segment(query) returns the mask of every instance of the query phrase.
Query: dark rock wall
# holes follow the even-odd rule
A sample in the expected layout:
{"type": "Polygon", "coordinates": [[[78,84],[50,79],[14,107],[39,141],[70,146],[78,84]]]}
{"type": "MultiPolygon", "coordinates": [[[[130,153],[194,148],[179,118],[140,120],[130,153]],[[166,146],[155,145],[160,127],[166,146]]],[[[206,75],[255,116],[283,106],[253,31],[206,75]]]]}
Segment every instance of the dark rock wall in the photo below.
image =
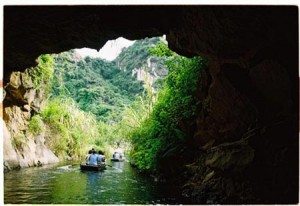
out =
{"type": "Polygon", "coordinates": [[[199,149],[193,163],[187,166],[187,182],[184,188],[184,194],[197,203],[298,203],[298,140],[298,8],[294,6],[152,6],[145,7],[111,6],[33,7],[19,7],[5,6],[4,11],[4,67],[6,83],[12,70],[22,70],[35,64],[35,60],[40,54],[60,52],[75,48],[88,47],[98,49],[108,40],[121,36],[130,39],[135,39],[158,35],[166,34],[170,49],[187,56],[201,55],[208,59],[208,68],[202,74],[198,96],[202,103],[195,121],[196,129],[193,135],[192,145],[199,149]]]}

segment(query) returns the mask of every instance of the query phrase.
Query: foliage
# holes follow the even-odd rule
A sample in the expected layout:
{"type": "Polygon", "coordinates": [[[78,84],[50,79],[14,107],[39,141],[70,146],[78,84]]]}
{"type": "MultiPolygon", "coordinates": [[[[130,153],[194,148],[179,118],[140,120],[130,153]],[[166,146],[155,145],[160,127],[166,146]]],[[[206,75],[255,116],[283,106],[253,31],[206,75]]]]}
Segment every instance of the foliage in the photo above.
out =
{"type": "MultiPolygon", "coordinates": [[[[151,47],[149,48],[149,52],[151,55],[155,55],[159,57],[175,57],[177,56],[176,53],[169,49],[168,48],[167,44],[164,44],[166,43],[159,41],[161,42],[159,42],[154,46],[156,47],[151,47]]],[[[167,61],[170,62],[170,61],[171,60],[167,61]]]]}
{"type": "Polygon", "coordinates": [[[135,129],[140,127],[145,119],[149,118],[150,115],[152,111],[153,105],[155,104],[156,96],[156,95],[150,87],[150,85],[145,85],[146,87],[146,92],[145,92],[140,96],[129,106],[122,112],[122,120],[116,124],[110,127],[111,132],[112,130],[112,135],[110,136],[114,137],[110,140],[110,145],[115,145],[118,143],[122,143],[124,146],[129,141],[132,133],[135,129]]]}
{"type": "Polygon", "coordinates": [[[190,58],[185,58],[168,49],[167,45],[158,38],[149,38],[137,41],[131,47],[125,48],[117,58],[111,62],[98,58],[79,58],[74,51],[65,52],[54,56],[54,62],[51,56],[43,55],[40,59],[39,69],[31,74],[35,85],[47,84],[51,80],[51,95],[47,102],[46,106],[39,115],[33,116],[29,125],[31,133],[36,134],[45,131],[50,148],[60,157],[70,156],[77,158],[82,158],[90,148],[106,150],[113,145],[123,144],[131,147],[130,155],[133,162],[139,169],[151,171],[159,169],[163,162],[173,156],[182,152],[189,137],[187,129],[189,121],[195,117],[195,113],[199,103],[195,94],[201,71],[205,63],[200,57],[190,58]],[[150,57],[157,59],[157,64],[162,64],[170,70],[167,78],[156,83],[155,87],[160,90],[158,94],[153,92],[151,86],[136,80],[132,75],[132,70],[145,65],[150,57]],[[51,68],[54,63],[54,70],[51,68]]]}
{"type": "Polygon", "coordinates": [[[60,96],[66,96],[75,100],[78,104],[80,109],[84,111],[90,112],[96,115],[97,119],[106,122],[118,122],[121,118],[121,111],[135,99],[136,95],[140,94],[143,90],[142,83],[137,81],[128,73],[123,72],[116,66],[114,62],[109,62],[99,58],[93,58],[87,57],[81,60],[75,61],[75,55],[74,51],[61,53],[55,57],[55,76],[53,81],[52,90],[53,97],[60,96]]]}
{"type": "Polygon", "coordinates": [[[41,134],[39,133],[43,132],[44,128],[44,124],[40,115],[36,115],[32,117],[29,122],[29,131],[34,135],[41,134]]]}
{"type": "Polygon", "coordinates": [[[194,117],[196,108],[198,103],[195,94],[201,70],[204,63],[199,57],[189,58],[182,57],[171,51],[162,42],[156,47],[151,49],[150,52],[162,56],[169,57],[165,63],[170,72],[164,83],[163,88],[158,95],[157,101],[153,108],[153,111],[148,118],[144,120],[140,126],[132,132],[131,137],[133,148],[131,152],[131,156],[135,164],[142,170],[153,170],[158,168],[160,162],[177,153],[178,154],[181,152],[188,137],[188,135],[184,130],[184,124],[194,117]]]}
{"type": "Polygon", "coordinates": [[[49,92],[51,79],[52,79],[54,70],[53,66],[54,64],[54,60],[52,56],[48,54],[44,54],[46,55],[41,55],[38,59],[38,64],[34,69],[30,69],[30,75],[32,80],[35,87],[35,88],[39,89],[42,87],[47,92],[49,92]]]}
{"type": "Polygon", "coordinates": [[[61,157],[69,156],[79,158],[86,154],[86,151],[92,147],[104,150],[108,150],[108,145],[116,145],[121,143],[125,146],[128,141],[128,137],[133,128],[140,126],[144,119],[150,115],[154,100],[153,99],[154,95],[147,85],[144,90],[144,83],[137,81],[130,70],[121,70],[118,64],[131,64],[128,68],[134,66],[147,63],[147,59],[150,55],[148,48],[153,47],[155,43],[159,43],[157,38],[143,40],[137,41],[132,47],[124,49],[118,61],[109,62],[99,58],[93,58],[87,57],[83,59],[76,54],[74,50],[55,55],[41,55],[38,60],[39,64],[35,69],[29,70],[29,74],[36,88],[46,90],[50,96],[40,114],[34,115],[31,119],[29,125],[29,131],[35,135],[45,132],[48,144],[55,154],[61,157]]]}
{"type": "Polygon", "coordinates": [[[94,144],[97,139],[101,139],[98,129],[98,125],[96,119],[92,114],[81,111],[77,106],[75,102],[71,98],[61,97],[57,97],[57,98],[50,100],[43,111],[41,112],[41,116],[44,122],[47,124],[48,128],[49,145],[53,150],[55,154],[61,157],[68,156],[74,157],[81,158],[85,155],[87,150],[93,147],[96,149],[100,147],[102,148],[105,146],[103,142],[98,142],[98,146],[94,144]]]}
{"type": "Polygon", "coordinates": [[[122,70],[131,72],[134,68],[139,68],[143,65],[147,63],[147,59],[152,56],[154,56],[149,53],[149,49],[153,47],[162,40],[158,37],[153,37],[155,38],[146,38],[142,40],[138,40],[131,46],[127,48],[123,49],[123,50],[118,56],[115,60],[116,63],[122,70]]]}
{"type": "MultiPolygon", "coordinates": [[[[111,62],[98,58],[86,57],[84,60],[77,56],[76,52],[73,50],[56,55],[55,54],[54,75],[52,86],[52,97],[62,96],[66,96],[74,99],[82,110],[90,112],[96,115],[97,120],[103,121],[109,123],[118,123],[122,118],[122,111],[133,103],[137,96],[141,95],[144,91],[143,82],[137,81],[132,74],[132,70],[143,65],[147,65],[147,61],[149,57],[153,58],[157,65],[163,64],[164,58],[151,55],[148,49],[153,47],[161,41],[159,37],[154,38],[147,38],[142,40],[138,40],[131,46],[123,50],[115,60],[111,62]]],[[[161,82],[158,81],[154,86],[157,90],[160,88],[161,82]]]]}

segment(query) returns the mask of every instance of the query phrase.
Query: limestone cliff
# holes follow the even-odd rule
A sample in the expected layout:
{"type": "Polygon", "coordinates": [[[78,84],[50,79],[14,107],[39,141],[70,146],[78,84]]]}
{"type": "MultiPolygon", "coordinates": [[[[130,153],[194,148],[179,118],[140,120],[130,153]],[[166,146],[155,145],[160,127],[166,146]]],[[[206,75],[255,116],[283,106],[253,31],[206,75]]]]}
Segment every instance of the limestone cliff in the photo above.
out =
{"type": "Polygon", "coordinates": [[[137,40],[130,46],[126,48],[123,48],[121,52],[118,56],[114,61],[119,68],[125,72],[130,72],[132,76],[136,78],[138,81],[142,81],[146,85],[152,87],[154,91],[159,87],[160,81],[156,81],[162,79],[167,76],[168,70],[165,66],[166,57],[161,57],[151,54],[151,49],[158,45],[162,42],[167,44],[165,35],[160,37],[146,38],[141,40],[137,40]]]}
{"type": "Polygon", "coordinates": [[[28,130],[30,118],[42,108],[44,102],[45,96],[43,88],[35,88],[27,69],[24,73],[18,72],[13,72],[10,78],[10,82],[5,87],[5,92],[3,117],[4,121],[3,123],[4,129],[4,169],[7,170],[23,167],[40,166],[44,164],[55,163],[59,161],[52,151],[46,146],[44,134],[33,135],[28,130]]]}
{"type": "Polygon", "coordinates": [[[138,81],[142,81],[148,84],[153,88],[155,88],[155,82],[160,79],[162,79],[166,77],[168,73],[168,71],[164,66],[159,64],[159,59],[154,57],[150,57],[147,59],[147,63],[137,68],[134,68],[132,71],[132,76],[135,76],[138,81]]]}

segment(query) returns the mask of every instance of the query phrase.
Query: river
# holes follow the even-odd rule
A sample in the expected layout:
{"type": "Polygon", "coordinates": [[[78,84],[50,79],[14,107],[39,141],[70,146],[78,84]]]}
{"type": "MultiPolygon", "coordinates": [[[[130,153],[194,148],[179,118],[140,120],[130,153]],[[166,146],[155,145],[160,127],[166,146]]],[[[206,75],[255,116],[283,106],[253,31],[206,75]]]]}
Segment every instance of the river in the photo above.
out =
{"type": "Polygon", "coordinates": [[[60,167],[63,165],[48,165],[38,168],[29,168],[12,171],[4,174],[4,203],[10,203],[14,204],[29,203],[35,204],[40,203],[66,204],[70,203],[81,204],[165,204],[178,204],[182,203],[178,198],[175,191],[174,185],[170,185],[153,181],[153,179],[140,174],[126,162],[111,162],[112,167],[108,167],[104,172],[81,172],[78,164],[67,167],[60,167]]]}

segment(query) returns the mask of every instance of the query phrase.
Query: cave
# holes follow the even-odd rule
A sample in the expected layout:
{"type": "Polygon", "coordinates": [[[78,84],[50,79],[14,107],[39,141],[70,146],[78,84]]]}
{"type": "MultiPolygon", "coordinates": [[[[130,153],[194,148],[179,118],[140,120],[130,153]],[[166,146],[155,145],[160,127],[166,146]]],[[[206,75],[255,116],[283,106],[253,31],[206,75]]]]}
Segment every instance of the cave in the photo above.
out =
{"type": "Polygon", "coordinates": [[[196,119],[192,145],[196,145],[200,152],[206,154],[203,163],[209,172],[202,175],[204,179],[199,178],[196,173],[192,174],[189,181],[203,180],[199,186],[186,191],[196,203],[211,203],[207,200],[217,198],[216,202],[227,203],[294,204],[298,202],[299,171],[298,106],[298,8],[294,6],[4,6],[4,87],[13,71],[22,71],[37,64],[36,59],[41,54],[58,53],[72,49],[85,47],[100,49],[107,40],[114,39],[121,36],[133,40],[165,34],[171,50],[187,57],[200,56],[207,58],[209,67],[204,71],[198,97],[206,100],[208,112],[200,112],[196,119]],[[246,170],[241,162],[247,162],[246,170]],[[228,163],[223,157],[230,157],[228,163]]]}

